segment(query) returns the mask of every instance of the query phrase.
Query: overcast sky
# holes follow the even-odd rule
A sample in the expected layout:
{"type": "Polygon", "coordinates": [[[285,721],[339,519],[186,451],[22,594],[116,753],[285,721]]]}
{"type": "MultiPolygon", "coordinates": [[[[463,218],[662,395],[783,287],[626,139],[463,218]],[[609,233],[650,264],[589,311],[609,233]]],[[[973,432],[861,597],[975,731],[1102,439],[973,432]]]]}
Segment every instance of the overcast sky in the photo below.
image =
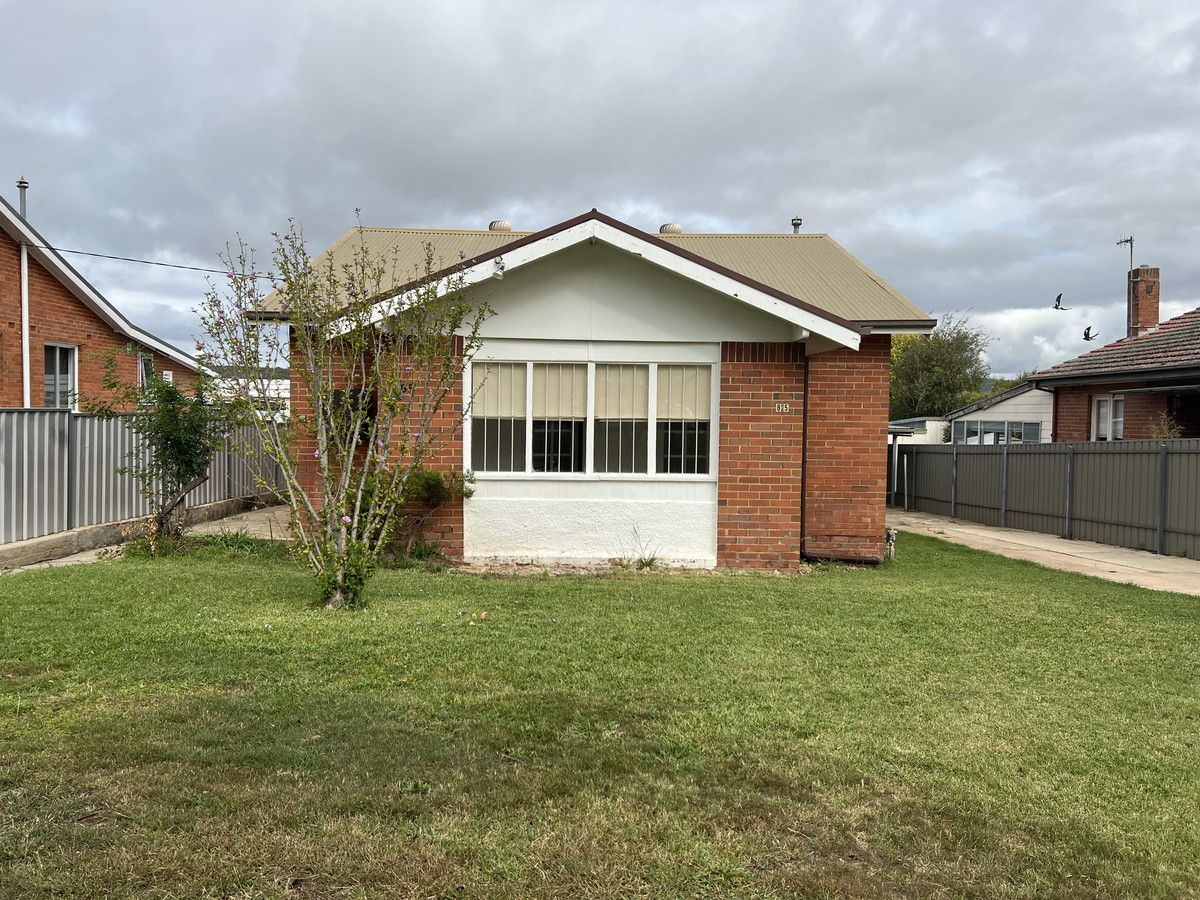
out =
{"type": "MultiPolygon", "coordinates": [[[[829,232],[919,306],[936,315],[966,309],[995,336],[989,359],[997,374],[1038,367],[1084,352],[1082,328],[1089,323],[1106,339],[1123,336],[1127,251],[1114,243],[1127,232],[1136,235],[1136,262],[1162,267],[1164,318],[1200,305],[1200,20],[1195,3],[738,3],[300,2],[113,3],[0,0],[6,45],[0,59],[0,191],[13,203],[17,176],[30,179],[29,219],[56,246],[208,266],[237,231],[264,249],[270,232],[296,216],[319,249],[348,229],[359,206],[366,225],[476,227],[503,216],[520,229],[542,228],[594,206],[649,231],[674,220],[695,231],[788,231],[791,216],[803,215],[806,230],[829,232]],[[1070,313],[1049,310],[1060,290],[1070,313]]],[[[191,312],[204,288],[202,276],[68,257],[95,285],[139,324],[190,350],[197,327],[191,312]]]]}

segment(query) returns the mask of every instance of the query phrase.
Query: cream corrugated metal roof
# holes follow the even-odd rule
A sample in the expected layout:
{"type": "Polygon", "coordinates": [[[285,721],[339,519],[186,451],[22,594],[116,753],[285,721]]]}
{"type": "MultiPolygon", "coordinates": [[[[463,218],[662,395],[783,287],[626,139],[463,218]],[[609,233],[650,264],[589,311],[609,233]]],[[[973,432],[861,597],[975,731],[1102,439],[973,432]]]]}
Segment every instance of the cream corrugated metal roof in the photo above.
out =
{"type": "MultiPolygon", "coordinates": [[[[862,323],[903,322],[919,324],[933,320],[826,234],[684,234],[648,234],[717,265],[844,319],[862,323]]],[[[362,237],[374,257],[391,259],[394,255],[404,270],[397,275],[402,283],[423,274],[425,244],[433,245],[436,267],[441,268],[488,254],[537,232],[457,230],[363,227],[362,237]]],[[[331,254],[336,266],[351,260],[358,233],[352,228],[317,259],[321,263],[331,254]]],[[[267,299],[263,311],[275,308],[267,299]]]]}

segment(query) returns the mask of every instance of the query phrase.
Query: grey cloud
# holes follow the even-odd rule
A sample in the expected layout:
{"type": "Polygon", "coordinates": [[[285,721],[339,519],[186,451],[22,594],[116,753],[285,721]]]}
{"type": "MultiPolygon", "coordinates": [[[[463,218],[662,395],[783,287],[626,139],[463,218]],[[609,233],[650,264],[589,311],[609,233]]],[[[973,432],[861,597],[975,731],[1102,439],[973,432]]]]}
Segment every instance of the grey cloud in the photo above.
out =
{"type": "MultiPolygon", "coordinates": [[[[206,4],[202,15],[165,4],[45,4],[19,13],[27,40],[0,59],[4,83],[28,86],[0,103],[0,173],[29,175],[34,223],[59,244],[212,265],[217,250],[239,230],[260,247],[289,215],[301,219],[313,244],[324,245],[347,228],[359,206],[367,223],[471,227],[503,214],[518,227],[540,227],[595,206],[647,228],[672,219],[696,230],[786,230],[794,213],[815,230],[828,231],[925,309],[969,309],[997,334],[991,362],[1007,373],[1086,349],[1044,313],[1059,290],[1112,335],[1124,293],[1125,260],[1113,242],[1128,230],[1138,235],[1138,260],[1163,267],[1165,298],[1194,306],[1200,291],[1197,209],[1200,16],[1186,3],[1079,5],[1024,1],[993,9],[960,3],[815,5],[790,3],[534,4],[206,4]]],[[[123,290],[146,326],[179,334],[203,284],[190,276],[145,276],[132,269],[78,264],[111,297],[123,290]]],[[[0,14],[13,21],[17,8],[0,0],[0,14]]]]}

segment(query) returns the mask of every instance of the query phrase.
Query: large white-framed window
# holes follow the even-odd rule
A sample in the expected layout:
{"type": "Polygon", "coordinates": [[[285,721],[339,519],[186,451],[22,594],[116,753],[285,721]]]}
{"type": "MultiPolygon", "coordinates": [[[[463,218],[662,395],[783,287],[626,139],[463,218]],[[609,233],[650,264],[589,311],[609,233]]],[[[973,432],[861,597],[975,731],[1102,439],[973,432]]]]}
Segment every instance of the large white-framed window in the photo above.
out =
{"type": "Polygon", "coordinates": [[[661,363],[613,353],[599,361],[585,361],[560,348],[551,359],[473,360],[464,374],[464,392],[469,398],[469,423],[464,432],[464,461],[478,478],[556,478],[710,480],[716,479],[719,361],[692,362],[687,353],[665,352],[661,363]]]}
{"type": "Polygon", "coordinates": [[[46,342],[44,346],[44,404],[45,408],[74,409],[77,396],[77,346],[46,342]]]}
{"type": "Polygon", "coordinates": [[[1092,441],[1115,441],[1124,439],[1124,417],[1125,398],[1121,395],[1103,395],[1094,398],[1092,408],[1092,441]]]}

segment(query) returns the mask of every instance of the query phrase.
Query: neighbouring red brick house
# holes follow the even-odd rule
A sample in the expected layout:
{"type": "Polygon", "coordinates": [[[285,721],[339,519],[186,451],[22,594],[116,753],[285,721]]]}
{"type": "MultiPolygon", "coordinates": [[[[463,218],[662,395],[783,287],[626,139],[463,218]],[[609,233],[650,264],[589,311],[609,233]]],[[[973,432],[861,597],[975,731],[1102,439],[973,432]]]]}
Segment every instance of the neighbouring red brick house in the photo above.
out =
{"type": "Polygon", "coordinates": [[[18,211],[0,197],[0,408],[77,408],[77,397],[100,397],[104,365],[99,354],[134,345],[138,353],[117,355],[118,373],[131,381],[153,365],[155,371],[186,385],[199,368],[196,360],[155,336],[136,327],[64,260],[18,211]]]}
{"type": "MultiPolygon", "coordinates": [[[[434,464],[475,473],[475,495],[441,512],[435,532],[444,553],[474,559],[592,562],[652,555],[670,564],[790,569],[806,557],[877,561],[883,557],[887,426],[891,333],[929,333],[934,322],[827,236],[817,234],[686,234],[676,225],[648,234],[594,210],[539,232],[514,232],[502,221],[483,231],[367,228],[362,235],[374,252],[419,268],[427,241],[440,259],[457,261],[472,295],[496,311],[483,327],[482,342],[444,416],[465,423],[440,449],[434,464]]],[[[353,230],[327,251],[338,264],[350,256],[359,234],[353,230]]],[[[293,412],[305,416],[303,385],[292,381],[293,412]]]]}
{"type": "Polygon", "coordinates": [[[1124,338],[1028,377],[1036,386],[1054,391],[1053,441],[1072,442],[1151,439],[1164,436],[1164,424],[1170,424],[1180,437],[1200,437],[1200,308],[1160,323],[1160,269],[1142,265],[1129,271],[1127,333],[1124,338]]]}

